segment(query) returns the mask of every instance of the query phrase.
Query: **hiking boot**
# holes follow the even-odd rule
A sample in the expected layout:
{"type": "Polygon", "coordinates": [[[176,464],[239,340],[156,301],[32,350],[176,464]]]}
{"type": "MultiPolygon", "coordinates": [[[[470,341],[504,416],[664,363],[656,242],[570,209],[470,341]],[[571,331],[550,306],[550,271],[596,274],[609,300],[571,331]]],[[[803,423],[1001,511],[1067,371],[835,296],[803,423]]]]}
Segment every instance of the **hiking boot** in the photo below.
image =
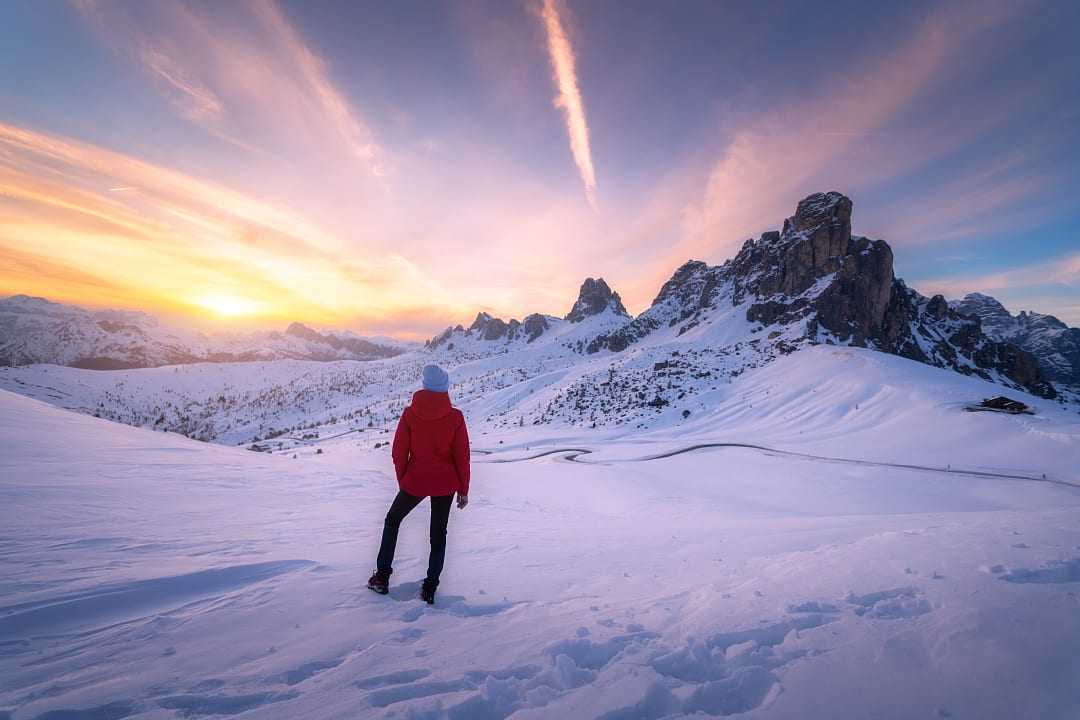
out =
{"type": "Polygon", "coordinates": [[[368,588],[379,594],[388,594],[388,588],[390,572],[376,571],[369,579],[368,584],[368,588]]]}
{"type": "Polygon", "coordinates": [[[422,584],[420,592],[420,596],[423,601],[430,605],[434,604],[435,593],[439,582],[425,579],[422,584]]]}

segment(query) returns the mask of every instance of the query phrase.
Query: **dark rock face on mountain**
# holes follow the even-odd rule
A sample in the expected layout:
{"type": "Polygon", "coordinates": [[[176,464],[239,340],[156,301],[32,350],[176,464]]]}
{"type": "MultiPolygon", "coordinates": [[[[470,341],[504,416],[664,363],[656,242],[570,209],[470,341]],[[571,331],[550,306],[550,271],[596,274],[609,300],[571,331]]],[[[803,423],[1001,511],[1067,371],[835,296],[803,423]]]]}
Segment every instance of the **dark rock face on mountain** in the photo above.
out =
{"type": "Polygon", "coordinates": [[[618,294],[611,290],[603,278],[596,279],[587,278],[583,283],[580,289],[578,298],[570,311],[565,317],[568,322],[577,323],[590,316],[597,315],[610,307],[615,314],[630,317],[625,309],[618,294]]]}
{"type": "Polygon", "coordinates": [[[852,202],[838,192],[813,194],[799,203],[795,215],[785,221],[783,232],[765,233],[759,241],[748,241],[731,262],[727,274],[733,281],[733,302],[740,305],[748,298],[757,300],[747,309],[747,319],[767,325],[776,322],[788,323],[810,317],[822,328],[844,341],[865,346],[873,329],[881,326],[891,295],[893,253],[886,243],[851,236],[852,202]]]}
{"type": "Polygon", "coordinates": [[[529,314],[522,322],[515,319],[504,321],[485,312],[479,312],[471,325],[467,329],[460,325],[446,328],[442,333],[425,342],[425,347],[432,350],[441,348],[454,349],[456,340],[474,338],[493,343],[497,341],[508,343],[523,337],[527,343],[533,342],[550,328],[552,320],[559,320],[540,314],[529,314]]]}
{"type": "Polygon", "coordinates": [[[996,341],[1011,343],[1033,355],[1043,376],[1053,382],[1080,388],[1080,328],[1070,327],[1052,315],[1023,311],[1014,316],[995,298],[979,293],[970,293],[963,300],[950,302],[950,306],[961,314],[978,318],[984,332],[996,341]]]}
{"type": "Polygon", "coordinates": [[[852,202],[839,192],[816,193],[799,202],[795,214],[784,222],[783,230],[764,233],[758,240],[747,240],[736,256],[719,267],[692,260],[679,268],[663,287],[650,308],[625,326],[592,339],[586,351],[621,351],[642,338],[664,328],[675,328],[676,337],[690,331],[723,312],[738,309],[787,352],[801,344],[830,343],[869,347],[963,373],[1008,383],[1044,397],[1054,397],[1055,391],[1040,370],[1035,358],[1017,345],[988,337],[981,329],[979,320],[959,313],[940,296],[926,299],[893,276],[893,254],[887,242],[851,235],[852,202]]]}
{"type": "MultiPolygon", "coordinates": [[[[505,322],[499,318],[495,318],[485,312],[480,312],[467,330],[471,333],[477,333],[484,339],[489,341],[496,340],[507,336],[510,326],[505,322]]],[[[518,321],[510,321],[516,324],[518,321]]]]}
{"type": "Polygon", "coordinates": [[[200,362],[228,362],[283,359],[328,360],[371,360],[395,356],[406,351],[402,346],[378,343],[348,334],[320,333],[295,322],[283,333],[273,332],[212,336],[162,327],[154,317],[142,312],[107,310],[91,311],[38,298],[15,296],[0,300],[0,363],[7,365],[47,363],[102,370],[141,368],[200,362]]]}
{"type": "Polygon", "coordinates": [[[1041,372],[1035,357],[1013,343],[997,341],[984,333],[978,318],[961,314],[950,306],[940,294],[928,299],[904,285],[903,280],[896,280],[882,331],[875,339],[878,347],[889,352],[940,367],[949,367],[966,374],[974,374],[994,381],[995,373],[1036,395],[1053,399],[1057,393],[1053,386],[1041,372]]]}
{"type": "MultiPolygon", "coordinates": [[[[607,322],[609,327],[613,317],[617,323],[628,322],[630,318],[617,292],[613,291],[602,278],[586,278],[582,284],[576,301],[568,314],[563,318],[536,313],[527,315],[522,322],[515,319],[506,321],[481,311],[467,329],[460,325],[446,328],[443,332],[426,342],[425,347],[431,350],[444,349],[448,350],[461,349],[461,343],[481,340],[492,344],[488,351],[522,340],[527,344],[532,343],[562,323],[579,324],[596,317],[599,322],[607,322]]],[[[486,352],[477,346],[468,345],[472,349],[479,352],[486,352]]]]}
{"type": "Polygon", "coordinates": [[[528,342],[532,342],[542,335],[545,331],[549,329],[550,324],[545,316],[537,313],[533,313],[525,317],[521,327],[527,338],[528,342]]]}

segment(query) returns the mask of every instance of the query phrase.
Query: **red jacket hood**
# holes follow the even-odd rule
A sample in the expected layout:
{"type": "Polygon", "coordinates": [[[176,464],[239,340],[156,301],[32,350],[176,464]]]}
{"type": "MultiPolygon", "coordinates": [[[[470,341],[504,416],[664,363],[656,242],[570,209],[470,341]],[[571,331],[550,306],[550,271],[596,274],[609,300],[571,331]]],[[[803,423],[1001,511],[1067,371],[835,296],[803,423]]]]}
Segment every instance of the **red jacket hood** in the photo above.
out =
{"type": "Polygon", "coordinates": [[[424,389],[415,392],[412,398],[411,409],[421,420],[436,420],[449,414],[452,409],[448,393],[444,392],[437,392],[424,389]]]}

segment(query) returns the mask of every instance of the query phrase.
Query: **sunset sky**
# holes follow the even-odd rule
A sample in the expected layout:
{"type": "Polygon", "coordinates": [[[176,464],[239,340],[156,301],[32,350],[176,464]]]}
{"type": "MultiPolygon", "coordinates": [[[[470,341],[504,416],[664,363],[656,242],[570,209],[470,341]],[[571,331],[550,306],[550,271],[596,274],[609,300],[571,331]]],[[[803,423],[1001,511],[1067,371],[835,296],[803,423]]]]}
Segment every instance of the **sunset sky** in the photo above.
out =
{"type": "Polygon", "coordinates": [[[853,197],[855,233],[888,240],[896,255],[896,273],[925,294],[988,292],[1014,310],[1032,309],[1080,323],[1080,2],[658,2],[533,0],[480,2],[142,2],[15,0],[0,4],[0,296],[24,293],[87,306],[137,308],[202,324],[275,328],[290,320],[419,339],[483,310],[506,317],[567,311],[584,276],[603,276],[635,313],[645,308],[673,269],[691,257],[720,264],[747,238],[779,227],[801,196],[835,188],[853,197]]]}

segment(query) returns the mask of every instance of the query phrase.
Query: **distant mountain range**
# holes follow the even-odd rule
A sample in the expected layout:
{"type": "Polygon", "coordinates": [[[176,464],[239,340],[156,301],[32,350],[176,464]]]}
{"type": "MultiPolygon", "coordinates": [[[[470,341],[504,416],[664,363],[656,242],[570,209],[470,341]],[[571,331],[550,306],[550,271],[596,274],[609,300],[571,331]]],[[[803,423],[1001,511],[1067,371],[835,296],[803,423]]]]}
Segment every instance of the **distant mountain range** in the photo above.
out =
{"type": "Polygon", "coordinates": [[[1050,316],[1028,313],[1013,317],[995,300],[975,294],[952,304],[939,294],[927,299],[893,275],[893,252],[888,243],[851,234],[852,201],[839,192],[815,193],[802,200],[781,229],[747,241],[735,257],[716,267],[693,259],[677,269],[645,312],[631,318],[618,297],[603,280],[586,279],[570,312],[563,318],[537,314],[507,321],[480,312],[470,327],[452,326],[425,344],[431,351],[469,355],[508,351],[534,344],[554,343],[588,355],[604,351],[620,353],[634,346],[670,345],[676,355],[680,345],[704,345],[713,350],[742,353],[749,368],[809,344],[851,345],[871,348],[1052,398],[1063,388],[1073,394],[1080,385],[1077,331],[1050,316]]]}
{"type": "Polygon", "coordinates": [[[1035,357],[1044,376],[1055,383],[1080,387],[1080,328],[1070,327],[1052,315],[1026,311],[1013,315],[995,298],[979,293],[970,293],[962,300],[950,302],[950,306],[962,313],[979,318],[984,332],[995,340],[1012,343],[1029,352],[1035,357]]]}
{"type": "MultiPolygon", "coordinates": [[[[679,267],[658,292],[650,307],[634,318],[604,278],[586,278],[568,312],[562,317],[538,313],[507,321],[480,311],[469,326],[451,326],[424,344],[424,351],[451,368],[500,355],[498,375],[518,366],[520,377],[557,371],[566,377],[563,390],[549,400],[540,417],[592,422],[617,406],[584,402],[613,381],[615,371],[627,371],[634,377],[618,407],[624,418],[639,412],[637,401],[656,407],[708,389],[718,379],[731,377],[812,344],[864,346],[1050,398],[1080,401],[1080,329],[1070,328],[1051,316],[1028,312],[1012,315],[992,297],[973,293],[958,301],[920,295],[893,274],[893,253],[888,243],[851,234],[852,201],[838,191],[804,198],[780,229],[746,241],[736,256],[715,267],[694,259],[679,267]]],[[[149,314],[127,311],[90,311],[23,295],[0,300],[0,364],[52,363],[90,369],[121,369],[192,363],[292,359],[327,361],[383,359],[402,355],[421,346],[342,332],[319,332],[295,322],[283,332],[205,335],[166,328],[149,314]]],[[[492,376],[492,388],[510,381],[492,376]]]]}
{"type": "Polygon", "coordinates": [[[127,369],[191,363],[289,359],[325,361],[340,360],[369,360],[393,357],[411,349],[411,345],[387,339],[369,339],[346,332],[318,332],[300,323],[293,323],[283,332],[201,334],[163,326],[152,315],[135,311],[102,310],[94,311],[53,302],[42,298],[18,295],[0,300],[0,365],[19,365],[48,363],[91,369],[127,369]]]}

